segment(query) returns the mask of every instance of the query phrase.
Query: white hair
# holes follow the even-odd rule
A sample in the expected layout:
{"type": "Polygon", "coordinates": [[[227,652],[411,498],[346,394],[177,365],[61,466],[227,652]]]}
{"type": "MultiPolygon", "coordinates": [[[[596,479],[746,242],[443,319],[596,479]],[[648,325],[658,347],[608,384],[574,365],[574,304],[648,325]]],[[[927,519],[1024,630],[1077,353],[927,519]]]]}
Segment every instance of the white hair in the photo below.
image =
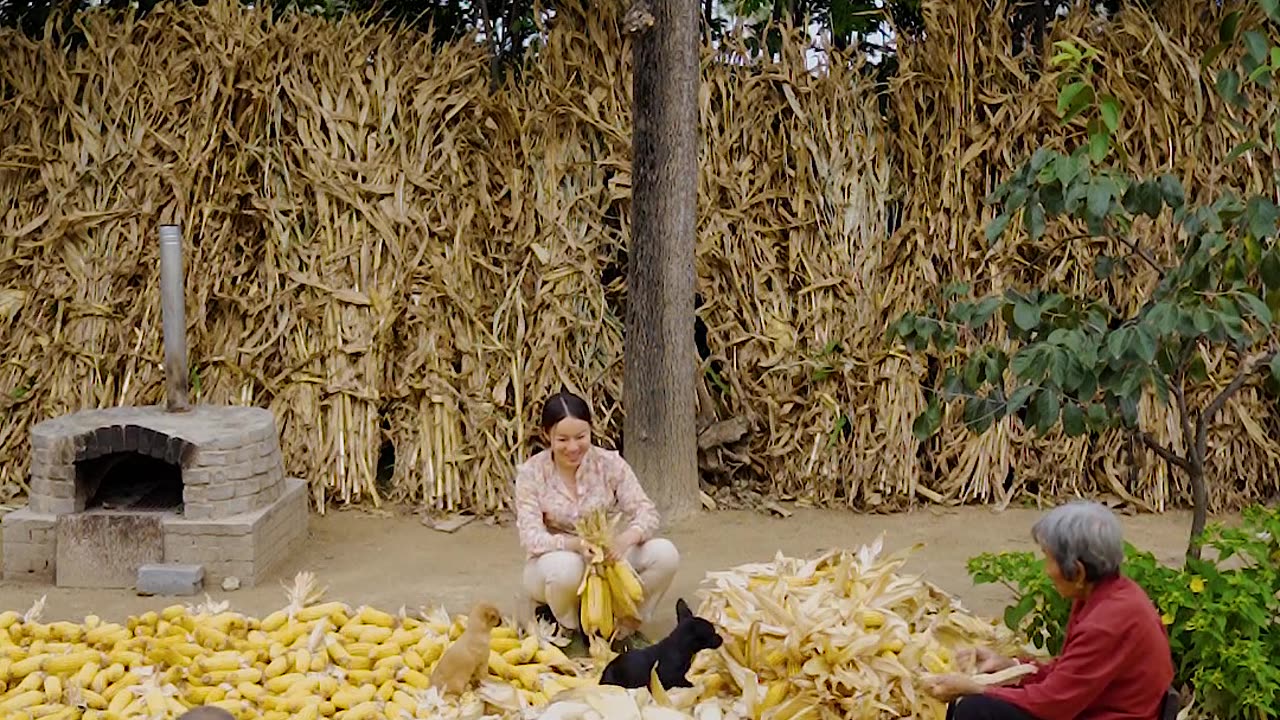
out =
{"type": "Polygon", "coordinates": [[[1110,509],[1100,503],[1091,501],[1074,501],[1053,509],[1036,522],[1032,529],[1032,536],[1056,562],[1067,580],[1076,580],[1077,562],[1083,565],[1086,580],[1093,582],[1118,574],[1124,558],[1124,543],[1121,525],[1110,509]]]}

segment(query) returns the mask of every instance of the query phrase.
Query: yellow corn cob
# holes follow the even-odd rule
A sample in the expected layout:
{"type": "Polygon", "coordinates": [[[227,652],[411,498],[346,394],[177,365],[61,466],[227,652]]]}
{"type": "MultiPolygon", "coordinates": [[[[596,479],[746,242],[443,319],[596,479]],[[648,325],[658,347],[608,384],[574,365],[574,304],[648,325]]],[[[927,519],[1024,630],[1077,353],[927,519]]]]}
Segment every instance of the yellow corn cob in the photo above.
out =
{"type": "Polygon", "coordinates": [[[62,703],[63,689],[61,681],[59,677],[55,675],[49,675],[44,678],[43,688],[46,699],[52,703],[62,703]]]}
{"type": "Polygon", "coordinates": [[[426,690],[431,686],[430,681],[428,676],[416,670],[407,670],[400,675],[400,681],[413,688],[420,690],[426,690]]]}
{"type": "Polygon", "coordinates": [[[21,680],[13,689],[22,692],[30,690],[42,689],[43,683],[44,675],[38,672],[33,672],[21,680]]]}
{"type": "Polygon", "coordinates": [[[105,710],[108,705],[108,701],[98,693],[91,690],[82,688],[79,692],[82,701],[87,708],[101,710],[105,710]]]}
{"type": "Polygon", "coordinates": [[[301,622],[307,623],[316,621],[324,617],[331,617],[338,614],[345,616],[348,612],[348,608],[345,603],[335,601],[331,601],[302,608],[295,615],[296,619],[301,622]]]}
{"type": "Polygon", "coordinates": [[[17,611],[9,610],[8,611],[0,612],[0,630],[6,630],[20,621],[23,615],[17,611]]]}
{"type": "Polygon", "coordinates": [[[628,593],[619,574],[620,563],[610,563],[605,570],[606,583],[610,599],[610,603],[616,617],[623,618],[638,618],[638,610],[636,603],[628,593]]]}
{"type": "Polygon", "coordinates": [[[639,577],[634,568],[625,559],[613,564],[617,580],[628,597],[637,605],[643,601],[644,595],[644,589],[639,577]]]}
{"type": "Polygon", "coordinates": [[[263,673],[265,678],[276,678],[281,676],[288,671],[290,664],[289,659],[287,655],[281,655],[276,657],[264,667],[263,673]]]}
{"type": "Polygon", "coordinates": [[[575,667],[575,665],[565,653],[557,647],[548,643],[536,651],[533,659],[537,662],[552,667],[566,669],[575,667]]]}
{"type": "Polygon", "coordinates": [[[347,712],[342,715],[343,720],[370,720],[381,714],[381,703],[372,700],[361,702],[361,703],[351,708],[347,712]]]}
{"type": "Polygon", "coordinates": [[[331,700],[335,707],[341,709],[350,709],[357,705],[370,701],[373,697],[377,687],[373,685],[363,685],[358,687],[351,687],[343,688],[334,693],[331,700]]]}
{"type": "Polygon", "coordinates": [[[294,653],[292,667],[295,672],[304,673],[310,671],[311,659],[310,653],[307,649],[303,648],[298,650],[294,653]]]}
{"type": "Polygon", "coordinates": [[[24,692],[19,693],[0,702],[0,711],[6,714],[11,713],[15,713],[19,711],[36,705],[40,703],[44,700],[44,693],[40,690],[29,690],[24,692]]]}
{"type": "Polygon", "coordinates": [[[393,632],[390,628],[366,625],[362,629],[360,633],[357,637],[358,641],[380,644],[391,638],[393,632]]]}
{"type": "Polygon", "coordinates": [[[291,684],[301,681],[304,677],[301,673],[289,673],[268,679],[263,684],[266,690],[274,694],[279,694],[284,692],[291,684]]]}
{"type": "Polygon", "coordinates": [[[17,679],[24,678],[40,670],[47,656],[41,654],[29,657],[12,663],[9,669],[8,675],[11,681],[17,679]]]}
{"type": "Polygon", "coordinates": [[[234,650],[222,651],[198,657],[194,660],[193,665],[194,670],[201,674],[217,671],[228,671],[240,669],[243,664],[242,657],[234,650]]]}
{"type": "MultiPolygon", "coordinates": [[[[121,688],[108,697],[104,692],[104,699],[108,699],[108,707],[106,711],[119,714],[123,713],[136,696],[132,693],[127,691],[120,691],[124,688],[121,688]]],[[[109,692],[113,688],[108,688],[109,692]]]]}
{"type": "Polygon", "coordinates": [[[531,661],[539,648],[539,641],[536,636],[530,635],[523,640],[517,648],[508,651],[502,654],[504,658],[514,665],[519,665],[527,663],[531,661]]]}
{"type": "Polygon", "coordinates": [[[597,576],[599,580],[597,593],[600,595],[598,602],[599,608],[599,631],[602,637],[612,639],[615,627],[614,616],[611,599],[611,595],[605,586],[604,579],[597,576]]]}
{"type": "Polygon", "coordinates": [[[278,630],[285,625],[289,618],[288,613],[284,610],[278,610],[271,613],[261,620],[260,626],[261,630],[270,633],[278,630]]]}
{"type": "Polygon", "coordinates": [[[504,654],[521,647],[521,641],[515,638],[495,638],[491,637],[490,642],[490,649],[498,652],[504,654]]]}
{"type": "Polygon", "coordinates": [[[256,684],[245,682],[237,684],[236,688],[242,697],[254,702],[259,702],[266,693],[264,688],[256,684]]]}
{"type": "Polygon", "coordinates": [[[284,692],[285,696],[303,695],[302,696],[315,694],[319,686],[319,678],[314,676],[309,676],[291,684],[284,692]]]}
{"type": "Polygon", "coordinates": [[[390,628],[396,628],[396,618],[392,615],[383,611],[378,610],[370,606],[363,606],[357,614],[360,621],[368,625],[390,628]]]}
{"type": "Polygon", "coordinates": [[[373,647],[367,656],[372,660],[377,661],[390,657],[399,657],[403,652],[402,648],[389,640],[373,647]]]}
{"type": "Polygon", "coordinates": [[[403,660],[406,667],[420,671],[425,669],[426,663],[421,654],[411,648],[406,650],[403,655],[403,660]]]}

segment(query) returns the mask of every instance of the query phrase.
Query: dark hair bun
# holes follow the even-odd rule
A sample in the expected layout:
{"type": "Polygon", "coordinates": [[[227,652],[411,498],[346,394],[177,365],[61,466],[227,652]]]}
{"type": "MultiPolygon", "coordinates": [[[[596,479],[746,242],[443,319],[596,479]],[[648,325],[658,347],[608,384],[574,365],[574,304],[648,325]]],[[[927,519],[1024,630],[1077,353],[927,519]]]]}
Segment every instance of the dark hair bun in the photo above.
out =
{"type": "Polygon", "coordinates": [[[541,413],[541,427],[544,432],[550,431],[553,427],[563,420],[570,417],[591,424],[592,420],[590,408],[585,400],[571,392],[562,384],[561,390],[546,400],[541,413]]]}

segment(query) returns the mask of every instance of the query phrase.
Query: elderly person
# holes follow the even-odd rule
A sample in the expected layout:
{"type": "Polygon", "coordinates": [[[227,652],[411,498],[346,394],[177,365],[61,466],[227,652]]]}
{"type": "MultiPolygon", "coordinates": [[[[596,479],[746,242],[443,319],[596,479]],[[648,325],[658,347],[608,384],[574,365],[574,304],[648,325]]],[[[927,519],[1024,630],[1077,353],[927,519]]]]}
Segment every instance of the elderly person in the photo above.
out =
{"type": "MultiPolygon", "coordinates": [[[[1031,533],[1044,555],[1046,572],[1060,594],[1073,601],[1062,653],[1015,686],[984,688],[965,675],[952,674],[935,677],[925,689],[941,700],[952,703],[948,710],[948,720],[1155,720],[1174,675],[1169,641],[1157,609],[1140,586],[1120,573],[1124,550],[1121,527],[1113,512],[1096,502],[1073,502],[1051,510],[1034,525],[1031,533]]],[[[975,651],[979,672],[997,672],[1019,662],[980,648],[975,651]]]]}
{"type": "Polygon", "coordinates": [[[544,403],[540,426],[548,447],[517,467],[515,498],[519,538],[527,557],[523,584],[532,601],[539,603],[538,614],[545,618],[548,612],[561,627],[571,632],[570,653],[584,653],[588,642],[580,629],[578,589],[585,574],[589,549],[583,539],[574,534],[575,524],[588,514],[602,509],[611,514],[620,512],[625,520],[611,547],[614,558],[623,557],[635,568],[645,592],[637,620],[618,619],[614,637],[626,650],[649,644],[638,631],[640,623],[649,621],[655,608],[669,588],[679,563],[679,552],[669,540],[653,537],[659,525],[659,515],[628,463],[617,453],[592,444],[592,420],[590,408],[583,399],[563,389],[544,403]]]}

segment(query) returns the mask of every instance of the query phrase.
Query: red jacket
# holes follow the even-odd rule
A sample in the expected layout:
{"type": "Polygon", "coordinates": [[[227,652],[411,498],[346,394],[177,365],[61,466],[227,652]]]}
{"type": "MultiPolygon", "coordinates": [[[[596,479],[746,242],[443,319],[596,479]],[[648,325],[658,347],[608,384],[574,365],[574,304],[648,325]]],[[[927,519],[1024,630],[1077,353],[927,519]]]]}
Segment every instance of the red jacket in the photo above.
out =
{"type": "Polygon", "coordinates": [[[1015,687],[994,687],[986,690],[984,695],[1012,703],[1040,720],[1155,720],[1165,693],[1170,686],[1174,675],[1168,638],[1157,609],[1141,587],[1127,577],[1119,576],[1099,582],[1085,601],[1076,601],[1073,605],[1061,654],[1015,687]]]}

